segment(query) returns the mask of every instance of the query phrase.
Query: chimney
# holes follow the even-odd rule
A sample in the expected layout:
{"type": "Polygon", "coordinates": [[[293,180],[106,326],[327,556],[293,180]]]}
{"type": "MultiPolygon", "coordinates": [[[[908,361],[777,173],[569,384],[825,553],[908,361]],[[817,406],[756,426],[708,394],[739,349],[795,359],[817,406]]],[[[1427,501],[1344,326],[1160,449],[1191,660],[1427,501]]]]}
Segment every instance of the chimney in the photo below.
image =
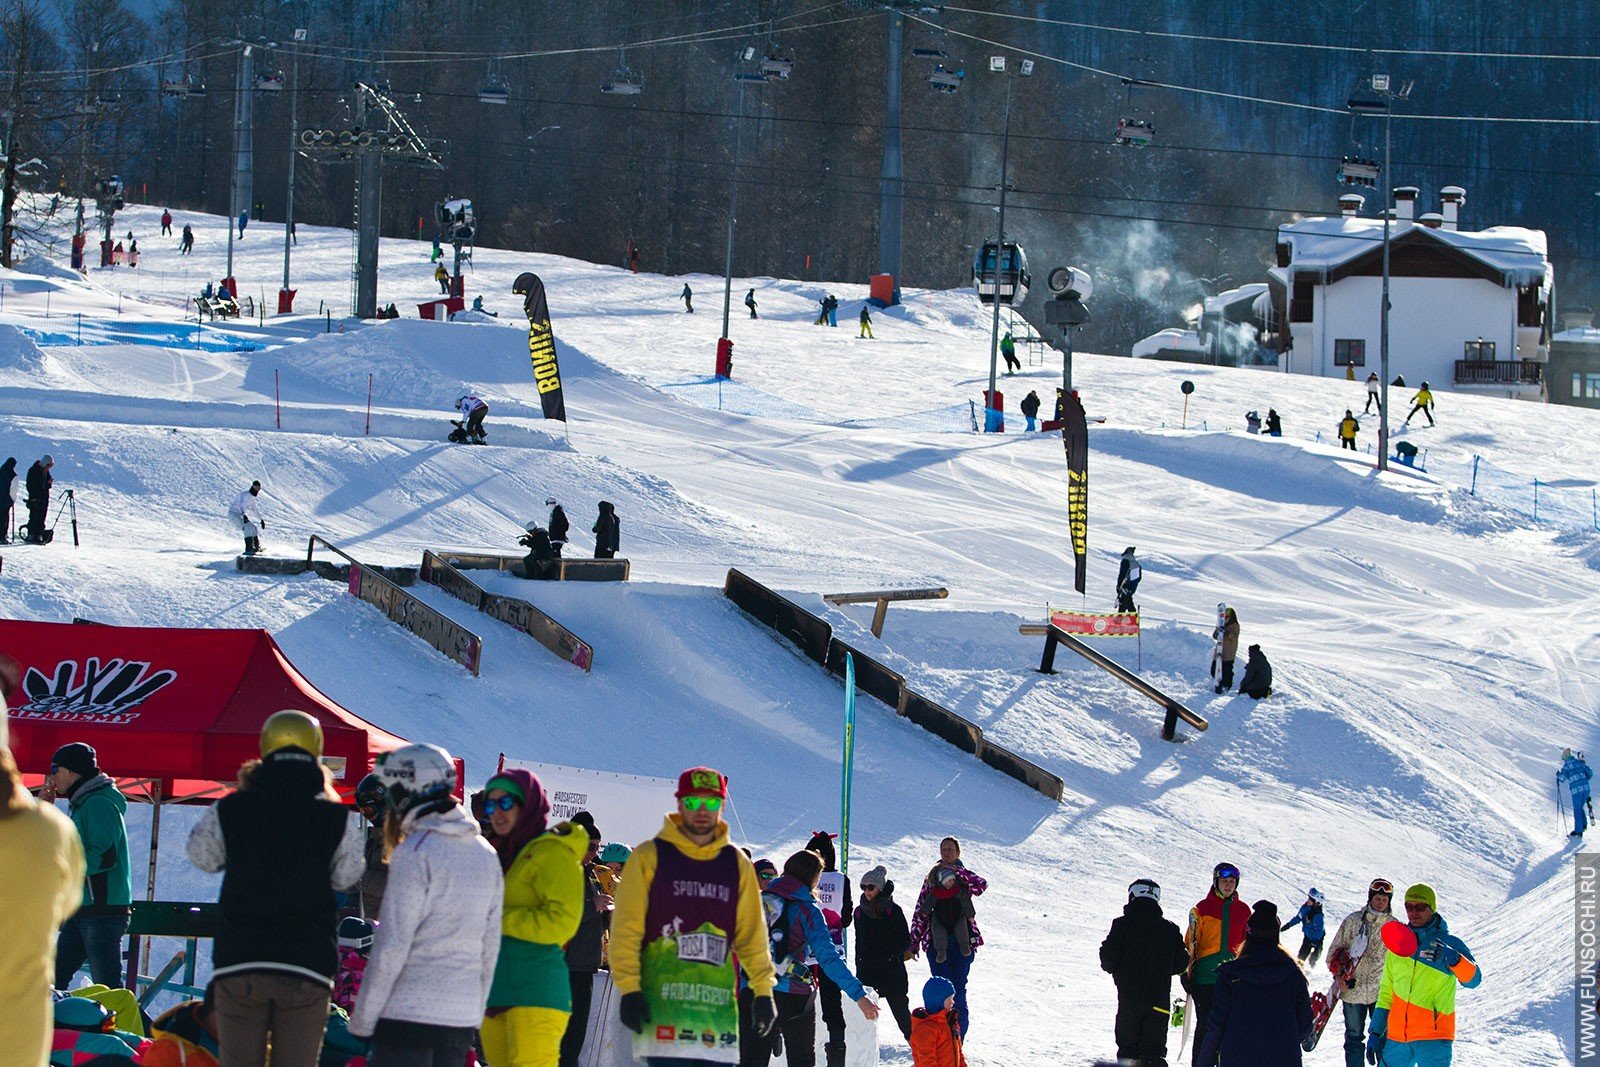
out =
{"type": "Polygon", "coordinates": [[[1416,218],[1416,197],[1422,190],[1415,186],[1396,186],[1395,191],[1395,217],[1403,222],[1416,218]]]}
{"type": "Polygon", "coordinates": [[[1462,186],[1445,186],[1441,191],[1441,207],[1444,229],[1453,231],[1458,229],[1459,215],[1460,208],[1464,205],[1466,193],[1462,186]]]}
{"type": "Polygon", "coordinates": [[[1353,217],[1359,214],[1364,204],[1364,197],[1359,194],[1348,193],[1339,197],[1339,203],[1342,217],[1353,217]]]}
{"type": "Polygon", "coordinates": [[[1424,227],[1432,229],[1440,229],[1444,220],[1441,214],[1434,212],[1429,212],[1420,216],[1417,221],[1424,227]]]}

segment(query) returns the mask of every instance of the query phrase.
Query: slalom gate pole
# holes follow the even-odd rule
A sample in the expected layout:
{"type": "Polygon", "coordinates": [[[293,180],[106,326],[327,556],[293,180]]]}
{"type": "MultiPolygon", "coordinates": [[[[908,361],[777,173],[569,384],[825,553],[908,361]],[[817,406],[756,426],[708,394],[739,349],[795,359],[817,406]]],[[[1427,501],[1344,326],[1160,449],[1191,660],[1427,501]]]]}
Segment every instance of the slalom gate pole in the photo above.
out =
{"type": "Polygon", "coordinates": [[[369,385],[367,397],[367,406],[365,432],[366,435],[370,435],[371,410],[371,406],[373,383],[373,374],[369,372],[369,385]]]}
{"type": "Polygon", "coordinates": [[[841,825],[838,855],[840,872],[847,877],[848,871],[849,828],[850,824],[854,737],[856,705],[856,687],[853,657],[850,653],[845,653],[845,697],[843,747],[841,775],[841,825]]]}
{"type": "Polygon", "coordinates": [[[280,371],[275,368],[274,373],[275,413],[275,427],[281,430],[281,398],[279,382],[280,371]]]}
{"type": "Polygon", "coordinates": [[[1469,489],[1469,495],[1476,496],[1476,485],[1478,473],[1478,469],[1481,458],[1478,454],[1473,457],[1473,466],[1471,480],[1471,485],[1469,489]]]}

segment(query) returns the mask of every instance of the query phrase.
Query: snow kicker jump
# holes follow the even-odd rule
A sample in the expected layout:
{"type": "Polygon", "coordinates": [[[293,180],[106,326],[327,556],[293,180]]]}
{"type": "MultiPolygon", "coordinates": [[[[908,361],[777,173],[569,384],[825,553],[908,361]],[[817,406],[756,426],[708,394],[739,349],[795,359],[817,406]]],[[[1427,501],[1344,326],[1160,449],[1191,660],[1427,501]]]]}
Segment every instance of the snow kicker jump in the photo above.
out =
{"type": "Polygon", "coordinates": [[[1207,720],[1157,689],[1144,679],[1057,626],[1045,626],[1046,644],[1038,671],[1045,674],[1055,674],[1054,665],[1055,652],[1058,645],[1064,646],[1112,675],[1142,695],[1162,706],[1166,713],[1162,730],[1162,739],[1175,741],[1177,721],[1181,719],[1201,732],[1209,728],[1207,720]]]}

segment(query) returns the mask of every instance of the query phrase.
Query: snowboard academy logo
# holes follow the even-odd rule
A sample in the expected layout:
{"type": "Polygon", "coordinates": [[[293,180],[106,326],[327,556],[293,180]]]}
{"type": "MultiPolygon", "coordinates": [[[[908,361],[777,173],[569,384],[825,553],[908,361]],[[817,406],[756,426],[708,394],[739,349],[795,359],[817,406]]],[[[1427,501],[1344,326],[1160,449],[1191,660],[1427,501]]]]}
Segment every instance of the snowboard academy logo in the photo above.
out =
{"type": "Polygon", "coordinates": [[[98,657],[89,657],[84,665],[75,660],[63,660],[57,664],[50,678],[34,667],[29,667],[23,679],[22,687],[26,702],[10,713],[17,718],[66,722],[81,722],[101,724],[126,724],[139,717],[133,710],[177,678],[176,671],[164,669],[152,671],[150,663],[111,658],[103,661],[98,657]]]}

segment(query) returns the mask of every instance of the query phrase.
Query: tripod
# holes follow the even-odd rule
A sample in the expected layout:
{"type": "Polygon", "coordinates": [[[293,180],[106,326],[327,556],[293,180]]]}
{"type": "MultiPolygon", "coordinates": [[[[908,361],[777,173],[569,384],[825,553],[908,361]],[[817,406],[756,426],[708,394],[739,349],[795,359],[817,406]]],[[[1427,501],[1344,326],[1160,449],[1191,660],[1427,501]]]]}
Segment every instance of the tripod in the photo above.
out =
{"type": "Polygon", "coordinates": [[[73,538],[73,543],[76,548],[80,546],[74,489],[65,489],[64,497],[59,502],[55,520],[51,522],[49,528],[52,533],[59,522],[63,509],[68,512],[73,538]]]}

